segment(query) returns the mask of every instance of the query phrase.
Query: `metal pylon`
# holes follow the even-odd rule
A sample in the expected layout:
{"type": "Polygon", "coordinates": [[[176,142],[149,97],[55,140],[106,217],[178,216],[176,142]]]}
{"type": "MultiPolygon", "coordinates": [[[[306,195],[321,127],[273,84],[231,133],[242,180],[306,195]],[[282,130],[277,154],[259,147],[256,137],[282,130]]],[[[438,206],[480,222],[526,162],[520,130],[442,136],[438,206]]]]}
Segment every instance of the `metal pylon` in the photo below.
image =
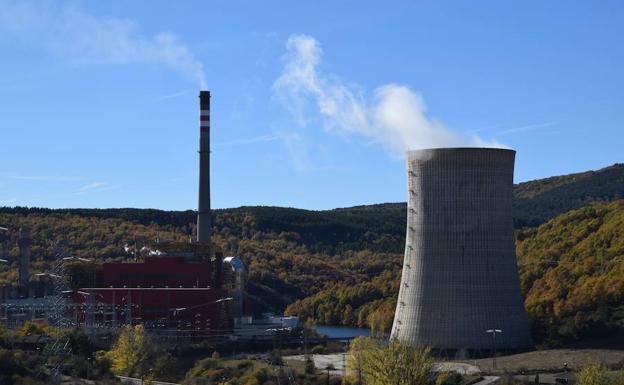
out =
{"type": "Polygon", "coordinates": [[[62,336],[60,329],[65,329],[71,327],[73,323],[68,319],[67,314],[68,305],[63,293],[68,290],[67,279],[65,273],[63,256],[63,252],[58,252],[55,256],[55,260],[52,270],[48,274],[53,283],[53,295],[48,297],[50,302],[47,307],[47,317],[50,325],[58,329],[51,337],[52,339],[46,346],[43,352],[48,362],[52,357],[56,358],[51,364],[51,373],[54,377],[58,376],[65,358],[71,354],[71,349],[69,337],[62,336]]]}

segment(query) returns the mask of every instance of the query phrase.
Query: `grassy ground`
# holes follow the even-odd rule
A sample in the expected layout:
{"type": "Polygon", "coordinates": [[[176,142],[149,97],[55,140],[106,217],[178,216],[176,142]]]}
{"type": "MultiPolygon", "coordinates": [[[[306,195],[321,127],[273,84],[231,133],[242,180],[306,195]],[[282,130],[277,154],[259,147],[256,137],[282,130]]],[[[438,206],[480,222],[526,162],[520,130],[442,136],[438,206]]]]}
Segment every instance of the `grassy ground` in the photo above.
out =
{"type": "Polygon", "coordinates": [[[583,366],[592,362],[600,362],[612,367],[624,365],[624,350],[588,349],[554,349],[550,350],[543,350],[498,357],[496,359],[497,369],[492,371],[492,358],[472,360],[463,360],[461,361],[478,366],[483,372],[508,372],[519,373],[522,371],[551,371],[564,370],[564,363],[567,363],[570,370],[575,370],[583,366]]]}
{"type": "Polygon", "coordinates": [[[284,363],[294,370],[297,373],[305,373],[305,361],[293,360],[284,360],[284,363]]]}
{"type": "MultiPolygon", "coordinates": [[[[266,360],[250,359],[223,359],[221,364],[225,367],[236,367],[242,364],[246,363],[250,363],[256,368],[268,368],[273,369],[276,367],[271,367],[266,360]]],[[[292,370],[297,374],[305,374],[305,361],[289,360],[284,360],[283,363],[284,368],[288,367],[292,370]]]]}
{"type": "Polygon", "coordinates": [[[254,368],[267,368],[270,366],[269,365],[266,361],[262,360],[250,359],[229,359],[225,358],[227,359],[222,359],[221,364],[224,367],[237,367],[242,364],[251,363],[251,366],[252,364],[254,368]]]}

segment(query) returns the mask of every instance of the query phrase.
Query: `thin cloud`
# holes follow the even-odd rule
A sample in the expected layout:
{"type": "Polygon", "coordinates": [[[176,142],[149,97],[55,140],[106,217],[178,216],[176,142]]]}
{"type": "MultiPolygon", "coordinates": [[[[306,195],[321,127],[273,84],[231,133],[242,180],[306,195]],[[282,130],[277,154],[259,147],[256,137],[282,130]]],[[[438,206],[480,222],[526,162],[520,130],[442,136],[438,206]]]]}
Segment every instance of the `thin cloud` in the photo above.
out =
{"type": "Polygon", "coordinates": [[[173,93],[160,96],[155,99],[157,101],[161,101],[175,98],[183,96],[189,93],[191,91],[189,90],[185,90],[181,91],[173,93]]]}
{"type": "Polygon", "coordinates": [[[214,144],[215,147],[224,147],[231,146],[244,145],[264,142],[281,141],[288,140],[287,136],[292,134],[277,133],[279,134],[270,134],[249,138],[230,141],[217,143],[214,144]]]}
{"type": "Polygon", "coordinates": [[[306,171],[312,169],[312,163],[304,141],[302,137],[297,132],[292,132],[287,135],[283,136],[283,142],[287,149],[291,160],[294,167],[297,171],[306,171]]]}
{"type": "Polygon", "coordinates": [[[219,147],[240,146],[259,143],[274,142],[281,142],[286,148],[289,156],[295,169],[299,171],[305,171],[311,169],[311,163],[309,155],[302,137],[298,132],[281,132],[274,134],[268,134],[256,137],[225,142],[218,143],[214,144],[214,147],[219,147]]]}
{"type": "Polygon", "coordinates": [[[76,190],[77,195],[78,194],[82,194],[86,193],[99,192],[111,190],[118,188],[119,186],[110,185],[109,183],[105,182],[94,182],[83,186],[76,190]]]}
{"type": "Polygon", "coordinates": [[[74,177],[59,176],[49,175],[48,176],[44,175],[11,175],[7,178],[18,180],[34,181],[57,182],[75,181],[80,180],[80,178],[74,177]]]}
{"type": "Polygon", "coordinates": [[[502,130],[496,132],[496,135],[508,135],[537,130],[543,128],[552,127],[558,125],[558,122],[545,122],[541,123],[537,123],[516,127],[502,130]]]}
{"type": "Polygon", "coordinates": [[[191,53],[190,49],[173,34],[166,32],[159,32],[149,36],[141,34],[139,26],[133,20],[114,18],[99,18],[76,8],[68,7],[55,7],[53,3],[18,1],[3,1],[0,10],[0,31],[39,44],[59,56],[72,62],[90,64],[116,64],[149,62],[162,64],[190,79],[197,81],[200,87],[206,88],[206,78],[202,63],[191,53]]]}
{"type": "Polygon", "coordinates": [[[501,125],[495,125],[497,126],[481,127],[479,128],[466,130],[465,133],[468,135],[473,135],[484,132],[491,132],[501,127],[499,126],[501,125]]]}
{"type": "Polygon", "coordinates": [[[8,206],[12,205],[17,202],[17,198],[9,198],[11,199],[0,200],[0,206],[8,206]]]}

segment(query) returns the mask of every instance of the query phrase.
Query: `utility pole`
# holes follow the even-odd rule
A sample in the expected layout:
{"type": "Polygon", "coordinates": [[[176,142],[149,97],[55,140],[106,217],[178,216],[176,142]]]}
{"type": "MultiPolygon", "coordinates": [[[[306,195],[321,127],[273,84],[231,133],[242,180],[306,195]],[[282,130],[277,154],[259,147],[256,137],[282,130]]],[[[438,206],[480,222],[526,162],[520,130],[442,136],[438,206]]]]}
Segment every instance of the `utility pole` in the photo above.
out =
{"type": "MultiPolygon", "coordinates": [[[[5,257],[4,253],[5,249],[5,237],[1,232],[0,234],[0,264],[4,263],[5,264],[9,264],[9,261],[7,259],[3,259],[3,257],[5,257]]],[[[0,314],[3,318],[6,318],[8,324],[8,319],[7,315],[8,311],[6,306],[2,306],[3,310],[0,314]]],[[[0,227],[0,231],[3,232],[7,232],[8,234],[9,229],[4,227],[0,227]]],[[[7,247],[6,258],[8,258],[8,249],[7,247]]]]}
{"type": "MultiPolygon", "coordinates": [[[[8,257],[8,252],[7,252],[5,257],[4,253],[5,255],[5,241],[9,238],[2,234],[0,234],[0,258],[8,257]]],[[[9,229],[4,227],[0,227],[0,231],[7,232],[8,234],[9,229]]],[[[4,259],[2,259],[3,263],[8,263],[8,260],[4,259]]]]}
{"type": "Polygon", "coordinates": [[[492,342],[493,352],[492,361],[493,369],[497,368],[496,367],[496,334],[498,333],[502,333],[502,330],[498,329],[490,329],[485,331],[487,332],[485,333],[491,333],[492,335],[492,342]]]}

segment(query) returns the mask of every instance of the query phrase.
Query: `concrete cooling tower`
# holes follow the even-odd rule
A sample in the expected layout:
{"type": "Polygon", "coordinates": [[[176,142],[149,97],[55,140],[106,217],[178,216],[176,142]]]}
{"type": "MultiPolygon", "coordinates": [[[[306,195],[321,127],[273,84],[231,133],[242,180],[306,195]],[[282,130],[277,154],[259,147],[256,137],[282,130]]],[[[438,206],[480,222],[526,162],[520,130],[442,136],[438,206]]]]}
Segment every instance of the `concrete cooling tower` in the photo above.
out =
{"type": "Polygon", "coordinates": [[[521,296],[516,261],[511,210],[515,150],[480,148],[443,148],[412,151],[408,152],[408,207],[406,244],[401,284],[391,337],[415,345],[426,345],[435,349],[468,352],[494,348],[515,350],[530,347],[531,339],[521,296]]]}

